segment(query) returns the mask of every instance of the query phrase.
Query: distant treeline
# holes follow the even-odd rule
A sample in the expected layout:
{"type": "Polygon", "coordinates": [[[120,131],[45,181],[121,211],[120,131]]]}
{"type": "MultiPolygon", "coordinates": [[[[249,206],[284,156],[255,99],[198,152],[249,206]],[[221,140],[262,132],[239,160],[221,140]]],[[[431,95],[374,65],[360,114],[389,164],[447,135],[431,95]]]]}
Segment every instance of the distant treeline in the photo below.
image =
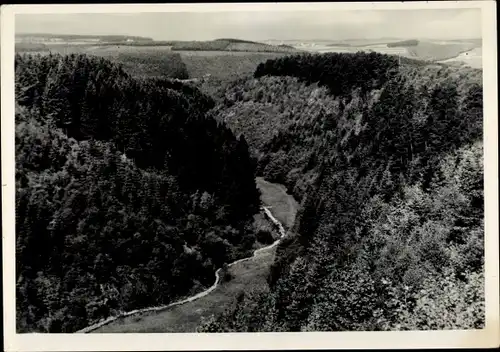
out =
{"type": "Polygon", "coordinates": [[[403,47],[416,46],[420,43],[419,42],[418,40],[407,40],[403,41],[389,43],[388,42],[387,47],[391,48],[392,47],[403,47]]]}
{"type": "Polygon", "coordinates": [[[297,52],[298,50],[289,46],[282,46],[270,45],[262,43],[233,39],[219,39],[211,41],[195,41],[173,42],[171,50],[188,51],[237,51],[260,52],[297,52]]]}
{"type": "Polygon", "coordinates": [[[330,43],[325,46],[334,47],[350,47],[351,45],[352,44],[344,43],[330,43]]]}

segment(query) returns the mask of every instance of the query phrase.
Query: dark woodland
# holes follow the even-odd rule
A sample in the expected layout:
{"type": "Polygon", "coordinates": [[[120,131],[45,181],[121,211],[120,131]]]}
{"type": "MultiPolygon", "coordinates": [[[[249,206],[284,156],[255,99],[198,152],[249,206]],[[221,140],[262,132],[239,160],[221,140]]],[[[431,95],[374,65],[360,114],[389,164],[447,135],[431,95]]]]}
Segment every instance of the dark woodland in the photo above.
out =
{"type": "Polygon", "coordinates": [[[70,56],[16,57],[16,85],[18,107],[16,112],[17,258],[19,328],[55,332],[71,332],[86,325],[94,319],[108,316],[116,309],[131,309],[166,302],[195,290],[197,286],[212,285],[214,269],[246,252],[254,239],[248,223],[260,204],[254,179],[255,165],[248,153],[248,147],[243,137],[237,139],[230,130],[206,113],[214,102],[197,90],[176,82],[157,80],[138,81],[109,61],[78,55],[70,56]]]}
{"type": "Polygon", "coordinates": [[[172,58],[158,68],[164,75],[135,76],[128,72],[142,58],[108,59],[85,54],[15,55],[16,117],[16,218],[17,332],[73,332],[117,313],[169,303],[194,294],[213,284],[215,271],[236,260],[251,256],[255,243],[271,244],[274,237],[254,224],[262,204],[255,177],[283,185],[300,203],[296,219],[278,246],[264,287],[245,288],[229,307],[198,322],[197,332],[254,332],[455,329],[484,328],[483,100],[481,70],[448,66],[380,54],[362,53],[293,54],[262,61],[251,75],[183,83],[190,76],[180,56],[172,58]]]}

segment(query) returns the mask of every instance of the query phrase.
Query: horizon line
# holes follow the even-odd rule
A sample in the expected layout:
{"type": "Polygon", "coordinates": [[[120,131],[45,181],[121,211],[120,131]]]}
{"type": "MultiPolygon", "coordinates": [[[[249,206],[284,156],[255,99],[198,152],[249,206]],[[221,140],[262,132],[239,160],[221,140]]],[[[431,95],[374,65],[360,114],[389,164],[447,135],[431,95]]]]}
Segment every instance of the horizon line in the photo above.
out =
{"type": "Polygon", "coordinates": [[[36,35],[40,36],[45,35],[58,36],[56,35],[65,36],[101,37],[117,36],[150,39],[154,42],[171,41],[206,41],[226,39],[232,39],[252,41],[331,41],[338,41],[361,40],[392,39],[402,40],[407,39],[441,40],[471,40],[484,39],[481,37],[474,36],[470,37],[446,37],[436,38],[411,36],[413,37],[400,36],[363,37],[339,38],[313,38],[315,37],[307,38],[289,38],[285,39],[277,38],[249,39],[227,36],[229,37],[221,37],[210,39],[155,39],[151,37],[131,34],[88,34],[66,33],[33,32],[17,32],[14,36],[23,35],[36,35]]]}

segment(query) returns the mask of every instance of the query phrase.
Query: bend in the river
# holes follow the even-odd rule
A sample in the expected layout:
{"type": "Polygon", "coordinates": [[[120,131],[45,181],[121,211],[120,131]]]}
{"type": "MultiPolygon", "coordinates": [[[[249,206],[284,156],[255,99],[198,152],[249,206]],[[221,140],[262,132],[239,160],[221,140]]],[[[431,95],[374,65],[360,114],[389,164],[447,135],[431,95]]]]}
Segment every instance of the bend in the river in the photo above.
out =
{"type": "MultiPolygon", "coordinates": [[[[108,324],[120,318],[143,313],[155,311],[161,311],[199,299],[209,294],[216,289],[220,282],[220,272],[223,268],[219,268],[215,273],[215,281],[212,286],[205,290],[192,296],[179,301],[162,306],[145,308],[122,313],[116,316],[111,317],[80,330],[75,333],[88,333],[108,324]]],[[[286,234],[283,224],[273,215],[268,206],[262,206],[261,208],[266,216],[278,227],[279,235],[278,239],[270,245],[256,250],[253,252],[252,256],[234,261],[227,266],[230,267],[241,262],[252,259],[255,256],[262,251],[275,247],[286,234]]]]}

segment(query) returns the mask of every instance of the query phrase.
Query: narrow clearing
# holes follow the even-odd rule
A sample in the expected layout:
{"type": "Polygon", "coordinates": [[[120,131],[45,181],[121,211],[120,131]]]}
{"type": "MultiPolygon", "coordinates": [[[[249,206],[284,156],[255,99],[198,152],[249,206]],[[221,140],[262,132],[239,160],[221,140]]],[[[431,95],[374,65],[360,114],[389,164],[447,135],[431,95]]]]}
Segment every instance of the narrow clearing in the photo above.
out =
{"type": "Polygon", "coordinates": [[[219,276],[221,269],[216,270],[214,284],[209,288],[193,296],[165,306],[140,309],[124,313],[118,316],[109,318],[79,331],[78,333],[116,333],[120,332],[137,333],[172,332],[196,332],[196,328],[201,323],[202,319],[224,311],[228,305],[232,303],[237,295],[250,287],[257,288],[267,284],[266,279],[275,254],[276,247],[286,232],[285,228],[289,228],[293,224],[298,206],[294,198],[287,194],[284,186],[268,182],[261,178],[257,178],[257,184],[262,194],[261,198],[263,203],[262,211],[278,228],[280,237],[272,244],[254,251],[253,256],[238,260],[228,265],[229,271],[233,277],[230,281],[221,283],[219,276]]]}

